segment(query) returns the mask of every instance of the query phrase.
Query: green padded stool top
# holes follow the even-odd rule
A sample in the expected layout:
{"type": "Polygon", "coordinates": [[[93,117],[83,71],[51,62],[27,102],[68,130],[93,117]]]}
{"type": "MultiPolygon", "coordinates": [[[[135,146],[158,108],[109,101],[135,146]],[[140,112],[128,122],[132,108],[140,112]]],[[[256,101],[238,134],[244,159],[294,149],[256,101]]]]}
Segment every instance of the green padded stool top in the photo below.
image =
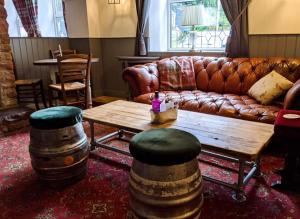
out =
{"type": "Polygon", "coordinates": [[[187,132],[175,129],[170,128],[168,129],[154,129],[147,131],[142,132],[134,136],[131,141],[129,147],[131,155],[138,161],[152,165],[163,166],[179,164],[187,162],[195,158],[200,153],[201,149],[201,145],[197,138],[191,134],[187,132]]]}
{"type": "Polygon", "coordinates": [[[60,106],[56,107],[53,107],[37,111],[31,114],[30,119],[30,125],[35,128],[38,129],[56,129],[63,128],[74,125],[77,123],[82,121],[82,111],[80,108],[69,106],[60,106]]]}

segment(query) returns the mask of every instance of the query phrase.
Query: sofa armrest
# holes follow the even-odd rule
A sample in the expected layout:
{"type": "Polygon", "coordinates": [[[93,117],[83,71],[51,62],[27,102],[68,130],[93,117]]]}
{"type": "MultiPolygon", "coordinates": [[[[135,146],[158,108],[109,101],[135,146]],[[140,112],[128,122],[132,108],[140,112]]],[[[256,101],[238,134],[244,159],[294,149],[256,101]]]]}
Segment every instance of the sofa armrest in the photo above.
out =
{"type": "Polygon", "coordinates": [[[127,82],[128,83],[131,95],[132,98],[136,97],[140,95],[153,92],[159,89],[159,80],[158,78],[159,74],[156,63],[147,63],[149,64],[142,65],[138,65],[131,67],[126,68],[123,72],[123,80],[127,82]]]}
{"type": "Polygon", "coordinates": [[[285,109],[298,110],[300,110],[300,78],[287,93],[285,97],[284,106],[285,109]]]}

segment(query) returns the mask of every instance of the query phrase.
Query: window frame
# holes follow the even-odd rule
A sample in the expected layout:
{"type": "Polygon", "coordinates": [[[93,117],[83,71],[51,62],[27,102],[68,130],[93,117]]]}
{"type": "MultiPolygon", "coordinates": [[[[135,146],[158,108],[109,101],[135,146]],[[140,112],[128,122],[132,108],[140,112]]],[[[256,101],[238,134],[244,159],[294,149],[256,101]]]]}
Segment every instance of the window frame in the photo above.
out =
{"type": "MultiPolygon", "coordinates": [[[[21,28],[24,28],[21,21],[19,16],[17,16],[15,22],[15,24],[17,28],[18,37],[22,37],[21,34],[21,28]]],[[[22,36],[25,37],[29,37],[27,36],[22,36]]]]}
{"type": "MultiPolygon", "coordinates": [[[[190,48],[172,48],[171,45],[171,34],[172,30],[171,21],[171,3],[190,2],[195,1],[193,0],[167,0],[167,51],[170,52],[189,52],[190,48]]],[[[203,48],[196,47],[196,51],[199,52],[225,52],[226,48],[207,48],[203,47],[203,48]]]]}

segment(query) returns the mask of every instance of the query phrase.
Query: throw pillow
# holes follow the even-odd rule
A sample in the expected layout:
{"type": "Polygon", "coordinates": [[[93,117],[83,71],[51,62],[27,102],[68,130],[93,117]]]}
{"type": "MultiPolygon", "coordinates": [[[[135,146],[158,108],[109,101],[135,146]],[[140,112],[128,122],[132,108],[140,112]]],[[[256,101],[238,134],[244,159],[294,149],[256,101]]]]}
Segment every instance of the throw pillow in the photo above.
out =
{"type": "Polygon", "coordinates": [[[272,71],[272,72],[265,76],[259,80],[249,89],[248,94],[259,102],[266,105],[270,103],[276,98],[283,94],[293,86],[293,83],[275,71],[272,71]]]}
{"type": "Polygon", "coordinates": [[[159,77],[160,83],[160,90],[192,90],[196,89],[196,84],[195,75],[192,58],[188,57],[181,58],[173,57],[171,58],[163,59],[158,62],[159,77]]]}

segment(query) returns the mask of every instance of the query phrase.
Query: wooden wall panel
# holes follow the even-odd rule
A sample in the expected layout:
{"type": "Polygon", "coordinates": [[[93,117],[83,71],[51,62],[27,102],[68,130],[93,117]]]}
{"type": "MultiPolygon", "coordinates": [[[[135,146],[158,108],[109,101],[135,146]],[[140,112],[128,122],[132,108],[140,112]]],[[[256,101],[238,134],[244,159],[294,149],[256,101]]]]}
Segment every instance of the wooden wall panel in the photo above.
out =
{"type": "Polygon", "coordinates": [[[296,57],[300,57],[300,37],[297,37],[296,39],[295,54],[296,57]]]}
{"type": "Polygon", "coordinates": [[[297,39],[297,35],[290,35],[286,36],[286,43],[285,48],[286,46],[285,52],[285,56],[288,57],[292,57],[296,56],[296,51],[295,51],[297,39]]]}
{"type": "MultiPolygon", "coordinates": [[[[11,44],[16,64],[17,74],[17,78],[32,78],[37,77],[43,79],[46,88],[50,80],[48,67],[32,65],[34,60],[48,58],[50,49],[57,49],[59,43],[64,48],[72,48],[84,53],[91,52],[96,56],[100,58],[100,63],[93,65],[93,89],[95,97],[101,94],[124,97],[128,96],[128,89],[122,78],[122,68],[121,64],[116,57],[122,55],[129,56],[134,54],[135,38],[127,38],[101,39],[97,38],[93,39],[84,38],[86,39],[48,38],[11,38],[11,44]]],[[[270,57],[274,56],[291,57],[300,57],[300,35],[249,35],[250,57],[270,57]]],[[[151,56],[159,56],[164,57],[176,55],[187,55],[187,53],[173,52],[157,52],[148,54],[151,56]]],[[[200,54],[202,55],[217,56],[225,56],[221,53],[200,54]]]]}
{"type": "Polygon", "coordinates": [[[296,34],[292,35],[250,35],[249,37],[249,41],[250,57],[272,57],[276,56],[285,57],[300,57],[300,35],[296,34]]]}
{"type": "Polygon", "coordinates": [[[20,79],[39,78],[43,79],[44,87],[47,88],[47,86],[50,82],[49,67],[43,66],[34,66],[33,63],[36,60],[49,58],[49,50],[54,49],[58,49],[59,43],[63,49],[69,48],[69,38],[11,38],[11,45],[16,67],[16,77],[20,79]]]}
{"type": "Polygon", "coordinates": [[[123,97],[125,98],[129,96],[129,91],[126,83],[122,79],[122,63],[118,60],[117,56],[133,56],[135,47],[135,38],[118,38],[120,39],[112,38],[108,38],[106,39],[101,39],[101,45],[103,57],[103,62],[104,84],[104,94],[106,95],[123,97]]]}
{"type": "Polygon", "coordinates": [[[91,75],[93,92],[94,96],[99,96],[104,94],[104,89],[103,91],[104,83],[103,64],[103,56],[101,44],[101,39],[99,38],[91,38],[90,40],[89,38],[90,51],[92,55],[92,56],[100,58],[98,63],[94,63],[92,64],[91,75]]]}
{"type": "Polygon", "coordinates": [[[21,55],[21,49],[19,44],[19,40],[13,39],[11,39],[11,46],[13,54],[13,56],[16,68],[15,73],[17,78],[21,78],[23,75],[23,61],[21,55]]]}
{"type": "MultiPolygon", "coordinates": [[[[121,63],[117,60],[116,56],[127,55],[129,56],[134,54],[135,38],[117,38],[113,39],[101,39],[101,51],[103,62],[103,72],[104,76],[103,78],[104,82],[103,87],[105,95],[110,95],[115,96],[126,97],[128,91],[126,85],[122,80],[122,70],[121,63]]],[[[272,57],[276,56],[289,57],[300,57],[300,35],[249,35],[250,39],[249,43],[250,49],[250,57],[272,57]]],[[[172,56],[189,55],[218,56],[224,56],[224,53],[206,53],[202,54],[196,53],[172,52],[150,52],[149,55],[152,56],[168,57],[172,56]]]]}

